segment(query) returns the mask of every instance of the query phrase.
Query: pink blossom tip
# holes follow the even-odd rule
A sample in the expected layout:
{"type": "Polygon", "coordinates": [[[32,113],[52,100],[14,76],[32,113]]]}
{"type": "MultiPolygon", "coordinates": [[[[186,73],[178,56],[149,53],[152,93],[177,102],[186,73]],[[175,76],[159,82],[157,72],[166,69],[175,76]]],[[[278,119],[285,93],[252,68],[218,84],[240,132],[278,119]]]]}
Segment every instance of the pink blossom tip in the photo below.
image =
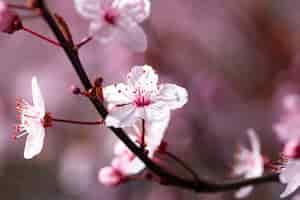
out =
{"type": "Polygon", "coordinates": [[[122,183],[124,179],[122,174],[116,169],[110,166],[108,166],[103,168],[99,170],[98,178],[99,182],[106,186],[110,187],[114,187],[117,186],[122,183]]]}

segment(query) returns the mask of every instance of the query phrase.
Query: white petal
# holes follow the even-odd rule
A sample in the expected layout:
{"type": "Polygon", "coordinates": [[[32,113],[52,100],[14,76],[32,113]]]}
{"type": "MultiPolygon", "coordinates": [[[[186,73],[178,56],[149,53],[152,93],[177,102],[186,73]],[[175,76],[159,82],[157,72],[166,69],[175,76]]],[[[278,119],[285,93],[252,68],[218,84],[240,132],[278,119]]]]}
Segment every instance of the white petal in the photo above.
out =
{"type": "Polygon", "coordinates": [[[129,17],[133,20],[139,23],[145,20],[150,14],[150,1],[148,0],[123,0],[119,1],[121,2],[121,12],[129,17]]]}
{"type": "Polygon", "coordinates": [[[43,125],[37,125],[34,127],[35,131],[36,132],[30,133],[27,137],[24,152],[24,158],[26,159],[30,159],[34,157],[35,155],[39,154],[42,150],[43,145],[44,141],[45,131],[44,127],[41,126],[43,125]]]}
{"type": "Polygon", "coordinates": [[[152,103],[149,105],[145,107],[145,117],[144,119],[149,122],[159,121],[167,119],[170,117],[170,111],[169,107],[163,102],[159,101],[158,102],[152,103]]]}
{"type": "Polygon", "coordinates": [[[37,81],[36,77],[33,77],[32,80],[32,93],[34,108],[35,106],[38,110],[38,111],[41,115],[42,118],[45,114],[45,105],[43,97],[37,81]]]}
{"type": "Polygon", "coordinates": [[[103,88],[103,93],[105,101],[110,104],[116,104],[118,105],[123,104],[127,104],[132,102],[130,94],[131,93],[127,91],[127,86],[121,83],[120,84],[112,85],[103,88]]]}
{"type": "Polygon", "coordinates": [[[254,129],[249,129],[248,128],[247,133],[249,137],[252,150],[252,152],[256,154],[260,154],[260,142],[258,137],[254,129]]]}
{"type": "Polygon", "coordinates": [[[300,168],[300,160],[289,160],[285,166],[285,168],[283,168],[281,173],[280,174],[279,178],[281,183],[287,183],[293,181],[294,177],[298,174],[299,174],[300,168]]]}
{"type": "Polygon", "coordinates": [[[137,24],[132,25],[132,22],[128,22],[128,23],[118,27],[119,29],[118,35],[117,37],[121,44],[125,46],[131,50],[137,52],[144,52],[147,48],[147,38],[145,33],[143,29],[137,24]]]}
{"type": "Polygon", "coordinates": [[[104,44],[108,43],[114,40],[118,36],[119,32],[119,30],[115,27],[111,25],[105,23],[100,21],[94,21],[91,23],[89,28],[90,34],[94,36],[97,41],[104,44]]]}
{"type": "Polygon", "coordinates": [[[170,117],[170,112],[168,112],[168,116],[167,116],[163,119],[161,121],[157,121],[149,122],[151,121],[146,121],[145,125],[146,131],[146,143],[148,147],[149,152],[152,153],[154,152],[161,143],[165,135],[166,128],[167,128],[169,123],[170,117]]]}
{"type": "Polygon", "coordinates": [[[298,181],[296,180],[293,181],[288,183],[286,188],[285,189],[283,193],[281,193],[280,198],[284,198],[288,196],[297,190],[300,185],[300,182],[298,178],[298,181]]]}
{"type": "Polygon", "coordinates": [[[127,76],[128,80],[128,85],[129,85],[134,88],[143,88],[143,90],[152,91],[156,89],[157,88],[158,76],[157,74],[152,67],[148,65],[143,65],[145,66],[134,66],[128,74],[127,76]]]}
{"type": "Polygon", "coordinates": [[[98,0],[74,0],[75,8],[79,14],[83,16],[83,17],[90,18],[97,18],[98,14],[100,17],[99,11],[100,13],[100,1],[98,0]]]}
{"type": "Polygon", "coordinates": [[[159,93],[158,97],[155,97],[159,100],[166,102],[170,109],[175,109],[180,108],[187,103],[188,99],[188,94],[186,89],[182,87],[178,86],[174,84],[162,84],[159,89],[159,93]]]}
{"type": "Polygon", "coordinates": [[[116,107],[110,111],[108,115],[105,120],[105,122],[107,126],[111,126],[116,128],[120,128],[132,126],[140,117],[141,110],[138,108],[137,108],[131,104],[130,104],[128,105],[127,105],[116,107]]]}
{"type": "Polygon", "coordinates": [[[245,198],[247,196],[252,192],[253,188],[253,186],[246,186],[248,187],[244,187],[238,190],[235,194],[235,198],[242,199],[240,198],[245,198]]]}
{"type": "Polygon", "coordinates": [[[135,158],[131,161],[127,163],[124,163],[123,167],[122,168],[122,172],[128,175],[131,175],[136,174],[143,170],[145,168],[145,164],[137,157],[135,158]]]}

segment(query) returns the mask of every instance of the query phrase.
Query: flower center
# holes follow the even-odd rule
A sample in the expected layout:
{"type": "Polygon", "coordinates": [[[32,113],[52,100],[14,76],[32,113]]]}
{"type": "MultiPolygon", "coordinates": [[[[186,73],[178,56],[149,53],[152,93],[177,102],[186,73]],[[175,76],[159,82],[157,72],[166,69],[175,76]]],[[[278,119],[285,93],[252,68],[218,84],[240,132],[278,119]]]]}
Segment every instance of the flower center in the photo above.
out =
{"type": "Polygon", "coordinates": [[[147,106],[152,102],[147,98],[146,98],[143,96],[138,96],[135,100],[134,102],[137,107],[142,107],[147,106]]]}
{"type": "Polygon", "coordinates": [[[115,25],[116,24],[116,20],[118,16],[118,13],[117,12],[112,10],[108,10],[107,13],[106,11],[103,17],[105,22],[106,22],[111,25],[115,25]]]}

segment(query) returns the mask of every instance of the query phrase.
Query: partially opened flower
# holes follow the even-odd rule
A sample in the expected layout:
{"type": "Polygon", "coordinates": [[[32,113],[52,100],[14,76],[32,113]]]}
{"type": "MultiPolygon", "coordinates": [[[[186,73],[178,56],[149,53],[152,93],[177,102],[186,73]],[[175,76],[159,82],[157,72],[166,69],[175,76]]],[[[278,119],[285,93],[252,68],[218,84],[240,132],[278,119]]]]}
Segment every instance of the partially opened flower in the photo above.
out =
{"type": "Polygon", "coordinates": [[[76,9],[80,14],[86,18],[91,20],[90,27],[90,32],[96,39],[102,43],[106,43],[111,41],[116,40],[126,46],[135,51],[145,51],[147,47],[147,41],[146,36],[143,30],[138,24],[142,22],[149,16],[150,12],[150,0],[74,0],[76,9]]]}
{"type": "Polygon", "coordinates": [[[41,152],[43,146],[45,133],[45,128],[51,125],[51,118],[48,113],[45,112],[45,107],[44,100],[41,93],[36,77],[32,77],[32,88],[33,106],[23,99],[17,99],[16,109],[20,114],[20,123],[17,127],[17,132],[21,134],[15,137],[20,137],[27,134],[26,144],[25,145],[24,156],[26,159],[30,159],[41,152]]]}
{"type": "Polygon", "coordinates": [[[168,124],[170,116],[170,111],[182,107],[188,101],[188,95],[186,89],[183,88],[174,84],[158,84],[158,76],[151,66],[146,65],[144,66],[135,66],[127,76],[127,83],[125,84],[121,83],[105,87],[103,91],[104,97],[110,108],[109,113],[105,120],[107,126],[118,127],[128,127],[132,126],[140,119],[145,120],[146,126],[151,127],[150,124],[163,121],[168,124]]]}
{"type": "Polygon", "coordinates": [[[8,33],[12,33],[18,29],[20,27],[16,26],[19,25],[20,21],[18,15],[11,9],[8,6],[4,1],[0,1],[0,31],[3,32],[8,33]]]}
{"type": "MultiPolygon", "coordinates": [[[[235,175],[240,175],[244,177],[245,178],[253,178],[258,177],[262,175],[264,170],[264,162],[261,153],[259,140],[254,130],[250,129],[247,131],[249,137],[251,146],[251,151],[246,148],[241,146],[240,151],[236,156],[236,162],[237,162],[233,169],[234,176],[235,175]]],[[[242,188],[235,193],[235,197],[238,198],[243,198],[247,196],[253,189],[253,186],[248,186],[242,188]]]]}
{"type": "MultiPolygon", "coordinates": [[[[105,167],[100,170],[98,178],[100,182],[107,186],[116,186],[130,179],[130,176],[140,173],[146,166],[135,154],[131,152],[128,148],[122,141],[118,141],[115,145],[114,150],[114,154],[115,156],[112,161],[110,166],[105,167]]],[[[158,127],[160,126],[159,122],[152,127],[158,130],[155,134],[150,134],[145,137],[145,147],[147,151],[147,154],[150,159],[154,157],[155,153],[159,148],[162,141],[164,135],[165,127],[158,127]]],[[[135,126],[136,135],[130,134],[129,136],[131,140],[139,144],[141,139],[141,134],[139,129],[135,126]]],[[[162,121],[161,125],[165,125],[166,123],[162,121]]]]}

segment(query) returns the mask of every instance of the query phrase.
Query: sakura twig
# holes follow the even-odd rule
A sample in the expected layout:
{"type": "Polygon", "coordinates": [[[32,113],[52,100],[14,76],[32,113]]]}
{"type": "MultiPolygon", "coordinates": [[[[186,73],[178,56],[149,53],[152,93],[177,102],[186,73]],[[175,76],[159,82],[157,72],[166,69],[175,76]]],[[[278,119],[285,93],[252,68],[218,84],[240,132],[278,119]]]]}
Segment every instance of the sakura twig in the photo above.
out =
{"type": "Polygon", "coordinates": [[[21,29],[26,32],[32,34],[32,35],[41,39],[45,41],[58,47],[61,47],[61,45],[57,42],[49,38],[48,37],[34,31],[29,28],[26,27],[22,25],[21,29]]]}
{"type": "MultiPolygon", "coordinates": [[[[157,176],[161,177],[165,181],[164,184],[172,186],[176,186],[181,188],[193,190],[196,192],[218,192],[238,189],[244,186],[260,184],[270,182],[279,182],[279,177],[277,173],[274,173],[256,178],[247,179],[235,181],[231,181],[220,183],[213,182],[200,178],[198,180],[182,178],[171,173],[166,170],[148,158],[147,154],[145,154],[142,148],[141,148],[132,141],[124,131],[123,129],[110,127],[109,129],[137,156],[142,160],[149,170],[153,172],[157,176]]],[[[69,42],[64,36],[54,19],[51,13],[46,6],[44,0],[38,0],[41,11],[42,16],[49,26],[53,32],[60,43],[68,58],[81,81],[86,91],[88,91],[93,88],[93,86],[88,77],[79,58],[77,50],[72,47],[69,42]]],[[[108,113],[105,107],[102,103],[98,98],[89,98],[91,102],[94,106],[98,113],[104,118],[106,117],[108,113]]]]}

